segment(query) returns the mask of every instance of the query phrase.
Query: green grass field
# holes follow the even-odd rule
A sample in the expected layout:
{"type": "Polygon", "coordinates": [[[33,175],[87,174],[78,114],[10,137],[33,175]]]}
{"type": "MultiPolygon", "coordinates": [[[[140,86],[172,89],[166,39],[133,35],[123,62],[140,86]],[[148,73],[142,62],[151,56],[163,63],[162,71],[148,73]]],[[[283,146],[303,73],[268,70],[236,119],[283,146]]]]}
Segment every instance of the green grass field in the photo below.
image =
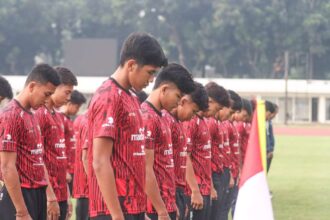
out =
{"type": "MultiPolygon", "coordinates": [[[[276,220],[326,220],[330,219],[330,137],[312,137],[290,136],[276,136],[276,148],[273,163],[268,177],[269,184],[273,194],[273,206],[276,220]]],[[[74,215],[71,219],[75,219],[74,215]]]]}
{"type": "Polygon", "coordinates": [[[273,194],[273,206],[276,220],[326,220],[330,219],[330,208],[329,210],[330,201],[330,137],[312,137],[290,136],[278,136],[276,139],[276,148],[273,163],[269,175],[269,184],[273,194]]]}

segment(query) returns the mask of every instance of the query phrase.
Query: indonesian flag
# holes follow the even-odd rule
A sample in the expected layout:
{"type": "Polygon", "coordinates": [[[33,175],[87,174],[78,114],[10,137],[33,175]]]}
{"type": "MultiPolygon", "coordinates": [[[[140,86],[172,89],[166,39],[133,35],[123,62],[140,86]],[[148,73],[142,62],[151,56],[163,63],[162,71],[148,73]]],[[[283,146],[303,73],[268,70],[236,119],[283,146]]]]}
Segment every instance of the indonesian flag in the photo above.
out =
{"type": "Polygon", "coordinates": [[[273,214],[271,200],[265,172],[265,154],[266,156],[265,147],[266,134],[265,127],[265,106],[263,101],[257,100],[256,111],[254,112],[251,130],[241,177],[239,185],[239,191],[234,216],[234,220],[274,220],[273,214]]]}

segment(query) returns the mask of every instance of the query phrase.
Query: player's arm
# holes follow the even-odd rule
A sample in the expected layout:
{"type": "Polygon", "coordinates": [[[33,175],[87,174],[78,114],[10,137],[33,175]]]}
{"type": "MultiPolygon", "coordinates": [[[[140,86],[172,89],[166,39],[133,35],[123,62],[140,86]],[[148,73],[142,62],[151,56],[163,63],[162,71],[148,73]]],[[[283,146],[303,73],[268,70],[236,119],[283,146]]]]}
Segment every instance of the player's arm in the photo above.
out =
{"type": "Polygon", "coordinates": [[[213,179],[211,175],[211,199],[213,200],[217,200],[218,198],[217,192],[215,188],[213,183],[213,179]]]}
{"type": "Polygon", "coordinates": [[[82,148],[82,158],[81,158],[82,160],[84,171],[86,174],[87,176],[88,174],[88,150],[84,148],[83,150],[82,148]]]}
{"type": "MultiPolygon", "coordinates": [[[[49,174],[46,165],[44,165],[44,169],[45,177],[47,184],[46,192],[47,202],[47,215],[48,215],[50,219],[58,219],[60,215],[60,211],[59,204],[58,204],[56,196],[49,178],[49,174]]],[[[47,129],[47,120],[44,115],[44,114],[37,110],[36,117],[38,120],[40,128],[43,138],[43,142],[44,150],[47,151],[46,145],[45,133],[44,133],[47,129]]]]}
{"type": "MultiPolygon", "coordinates": [[[[217,124],[212,123],[211,126],[209,124],[209,130],[211,137],[211,146],[212,144],[211,150],[218,147],[218,145],[215,141],[216,137],[217,139],[218,131],[216,125],[217,124]]],[[[211,198],[212,200],[216,200],[218,199],[217,196],[217,192],[214,186],[213,181],[212,174],[211,176],[211,198]]],[[[213,153],[211,153],[211,158],[213,155],[213,153]]]]}
{"type": "Polygon", "coordinates": [[[187,157],[186,166],[186,179],[189,186],[192,192],[191,199],[191,203],[193,208],[196,209],[202,209],[203,207],[203,198],[200,192],[198,184],[195,177],[195,173],[193,167],[191,159],[191,154],[189,153],[187,157]]]}
{"type": "Polygon", "coordinates": [[[73,209],[72,204],[70,191],[68,183],[67,185],[68,198],[67,200],[68,206],[66,219],[70,219],[72,215],[72,211],[73,209]]]}
{"type": "Polygon", "coordinates": [[[70,150],[66,150],[67,154],[67,159],[68,157],[67,162],[68,160],[66,175],[66,179],[67,183],[69,183],[73,180],[72,176],[69,172],[70,167],[72,166],[70,161],[69,161],[71,157],[71,152],[68,151],[70,150]]]}
{"type": "Polygon", "coordinates": [[[87,176],[88,174],[88,141],[86,138],[82,147],[82,153],[81,158],[83,166],[84,171],[87,176]]]}
{"type": "Polygon", "coordinates": [[[1,165],[1,170],[4,182],[10,197],[15,207],[16,211],[16,217],[19,217],[23,219],[32,219],[30,216],[24,200],[21,188],[18,172],[16,166],[17,153],[15,152],[8,152],[2,151],[1,153],[0,151],[1,165]]]}
{"type": "Polygon", "coordinates": [[[162,216],[168,216],[168,214],[164,201],[162,200],[159,188],[154,171],[153,167],[154,163],[154,150],[150,149],[146,149],[146,193],[156,210],[159,217],[162,216]]]}
{"type": "Polygon", "coordinates": [[[235,181],[233,177],[232,171],[230,171],[230,177],[229,188],[230,188],[234,187],[235,183],[235,181]]]}
{"type": "Polygon", "coordinates": [[[47,200],[47,213],[51,220],[52,219],[58,219],[60,215],[60,211],[59,204],[58,204],[56,196],[50,181],[49,178],[48,171],[45,165],[44,166],[45,177],[47,184],[46,192],[47,200]]]}
{"type": "Polygon", "coordinates": [[[113,149],[113,140],[110,138],[106,138],[101,137],[93,139],[93,167],[99,187],[102,194],[104,200],[111,214],[113,220],[124,220],[124,218],[118,198],[117,190],[115,180],[114,171],[110,161],[112,155],[113,149]]]}
{"type": "MultiPolygon", "coordinates": [[[[64,129],[65,137],[65,141],[66,147],[65,149],[67,157],[67,166],[66,179],[67,183],[70,183],[73,179],[72,180],[72,176],[69,172],[70,169],[72,165],[72,144],[70,138],[68,138],[68,133],[70,132],[68,126],[69,126],[67,120],[63,120],[64,129]]],[[[63,117],[65,117],[64,115],[63,117]]]]}

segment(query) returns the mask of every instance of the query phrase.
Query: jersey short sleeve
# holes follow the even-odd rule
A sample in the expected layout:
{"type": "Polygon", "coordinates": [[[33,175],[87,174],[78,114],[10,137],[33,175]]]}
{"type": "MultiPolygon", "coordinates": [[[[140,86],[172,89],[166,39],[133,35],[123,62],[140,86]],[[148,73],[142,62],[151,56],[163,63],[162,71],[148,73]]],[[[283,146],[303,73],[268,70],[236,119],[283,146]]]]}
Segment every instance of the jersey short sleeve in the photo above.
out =
{"type": "Polygon", "coordinates": [[[22,132],[21,126],[23,123],[22,118],[18,115],[13,112],[7,112],[9,113],[4,113],[1,118],[2,123],[1,123],[0,127],[1,133],[1,142],[0,151],[4,151],[15,152],[17,151],[18,143],[20,139],[20,137],[23,131],[22,132]]]}
{"type": "Polygon", "coordinates": [[[120,97],[117,93],[110,92],[102,101],[96,102],[95,102],[93,108],[92,106],[92,111],[94,111],[94,115],[93,132],[93,138],[104,137],[108,137],[114,140],[115,140],[116,136],[117,136],[116,133],[119,121],[118,115],[121,110],[121,106],[120,97]]]}
{"type": "MultiPolygon", "coordinates": [[[[143,112],[142,116],[144,125],[145,133],[145,145],[146,149],[148,149],[153,150],[155,146],[155,138],[157,135],[158,130],[156,121],[149,112],[143,112]]],[[[143,105],[142,108],[143,110],[143,105]]]]}

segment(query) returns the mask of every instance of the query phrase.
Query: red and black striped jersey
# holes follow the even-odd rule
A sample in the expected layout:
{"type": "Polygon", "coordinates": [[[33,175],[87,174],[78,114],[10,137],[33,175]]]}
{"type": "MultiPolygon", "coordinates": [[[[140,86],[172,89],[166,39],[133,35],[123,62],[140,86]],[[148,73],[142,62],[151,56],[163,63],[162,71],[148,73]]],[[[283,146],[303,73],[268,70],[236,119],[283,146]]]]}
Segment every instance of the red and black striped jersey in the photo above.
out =
{"type": "Polygon", "coordinates": [[[46,186],[47,184],[44,171],[44,162],[43,158],[44,152],[43,144],[41,136],[40,127],[33,113],[24,109],[17,100],[12,100],[5,108],[1,110],[0,117],[0,151],[7,152],[16,152],[17,156],[16,161],[16,165],[18,173],[20,179],[21,187],[26,188],[37,188],[46,186]]]}
{"type": "Polygon", "coordinates": [[[115,174],[115,178],[118,195],[121,199],[123,204],[123,213],[134,214],[145,212],[146,208],[146,196],[144,191],[145,183],[145,161],[144,138],[144,131],[140,107],[135,96],[132,95],[131,92],[123,88],[113,79],[109,79],[100,86],[93,97],[88,110],[88,136],[89,186],[89,196],[90,218],[101,215],[110,214],[102,197],[92,165],[93,159],[93,139],[104,137],[113,139],[113,151],[110,160],[115,174]]]}
{"type": "Polygon", "coordinates": [[[239,134],[231,121],[227,120],[228,121],[224,121],[223,123],[227,130],[227,134],[228,136],[227,138],[229,142],[229,146],[231,151],[230,155],[231,165],[230,169],[232,174],[234,178],[237,178],[239,174],[240,170],[240,146],[239,139],[240,141],[239,134]]]}
{"type": "Polygon", "coordinates": [[[62,113],[58,112],[54,110],[50,111],[45,107],[41,107],[35,113],[40,125],[44,146],[45,151],[44,158],[45,164],[48,172],[50,183],[51,183],[58,201],[65,201],[68,199],[67,190],[66,174],[67,172],[67,160],[66,149],[63,120],[62,113]]]}
{"type": "MultiPolygon", "coordinates": [[[[192,145],[188,148],[195,174],[196,180],[199,185],[201,194],[204,195],[210,195],[211,185],[211,139],[209,131],[206,123],[203,117],[196,116],[188,122],[184,122],[185,130],[187,131],[188,141],[188,145],[192,145]]],[[[192,193],[188,189],[187,194],[192,193]]]]}
{"type": "Polygon", "coordinates": [[[71,174],[75,173],[74,172],[75,150],[76,152],[76,140],[74,126],[73,121],[67,116],[63,113],[62,114],[64,126],[65,138],[66,149],[67,161],[67,167],[68,165],[67,171],[71,174]]]}
{"type": "Polygon", "coordinates": [[[84,114],[82,114],[78,115],[74,120],[74,123],[73,123],[75,134],[77,134],[78,126],[80,125],[80,121],[84,116],[84,114]]]}
{"type": "Polygon", "coordinates": [[[165,111],[162,111],[163,116],[167,121],[169,125],[171,132],[172,143],[173,149],[173,156],[174,162],[175,182],[177,187],[185,187],[186,185],[186,171],[187,149],[187,139],[186,134],[184,130],[183,124],[172,116],[171,114],[164,110],[165,111]]]}
{"type": "Polygon", "coordinates": [[[223,171],[224,163],[222,152],[221,152],[223,148],[222,138],[221,134],[219,130],[219,121],[212,117],[211,117],[207,119],[206,118],[206,123],[207,123],[211,138],[211,142],[212,160],[211,158],[212,164],[211,163],[212,168],[212,172],[220,173],[223,171]]]}
{"type": "Polygon", "coordinates": [[[221,150],[220,151],[222,156],[223,166],[225,168],[231,168],[232,164],[231,153],[230,142],[229,140],[228,129],[225,123],[223,122],[219,122],[218,125],[218,130],[220,134],[221,140],[222,140],[220,144],[221,146],[221,150]]]}
{"type": "Polygon", "coordinates": [[[87,175],[84,169],[82,158],[82,152],[83,150],[87,150],[88,145],[87,130],[88,121],[87,118],[87,112],[86,114],[79,116],[79,120],[75,121],[74,122],[76,141],[76,147],[75,158],[74,169],[73,190],[73,197],[76,198],[88,198],[88,180],[87,175]]]}
{"type": "MultiPolygon", "coordinates": [[[[166,120],[162,115],[150,102],[145,102],[141,104],[143,120],[145,128],[146,137],[145,138],[145,145],[146,149],[150,150],[154,150],[154,165],[153,165],[155,176],[157,181],[161,196],[163,200],[168,212],[176,211],[175,194],[175,182],[173,152],[171,136],[171,132],[168,124],[166,120]]],[[[157,213],[153,206],[150,200],[148,200],[147,209],[147,213],[157,213]]]]}
{"type": "Polygon", "coordinates": [[[236,129],[239,134],[240,142],[240,158],[241,164],[242,166],[244,161],[247,145],[249,136],[248,134],[247,127],[247,123],[240,121],[239,122],[235,121],[234,120],[234,125],[236,129]]]}

